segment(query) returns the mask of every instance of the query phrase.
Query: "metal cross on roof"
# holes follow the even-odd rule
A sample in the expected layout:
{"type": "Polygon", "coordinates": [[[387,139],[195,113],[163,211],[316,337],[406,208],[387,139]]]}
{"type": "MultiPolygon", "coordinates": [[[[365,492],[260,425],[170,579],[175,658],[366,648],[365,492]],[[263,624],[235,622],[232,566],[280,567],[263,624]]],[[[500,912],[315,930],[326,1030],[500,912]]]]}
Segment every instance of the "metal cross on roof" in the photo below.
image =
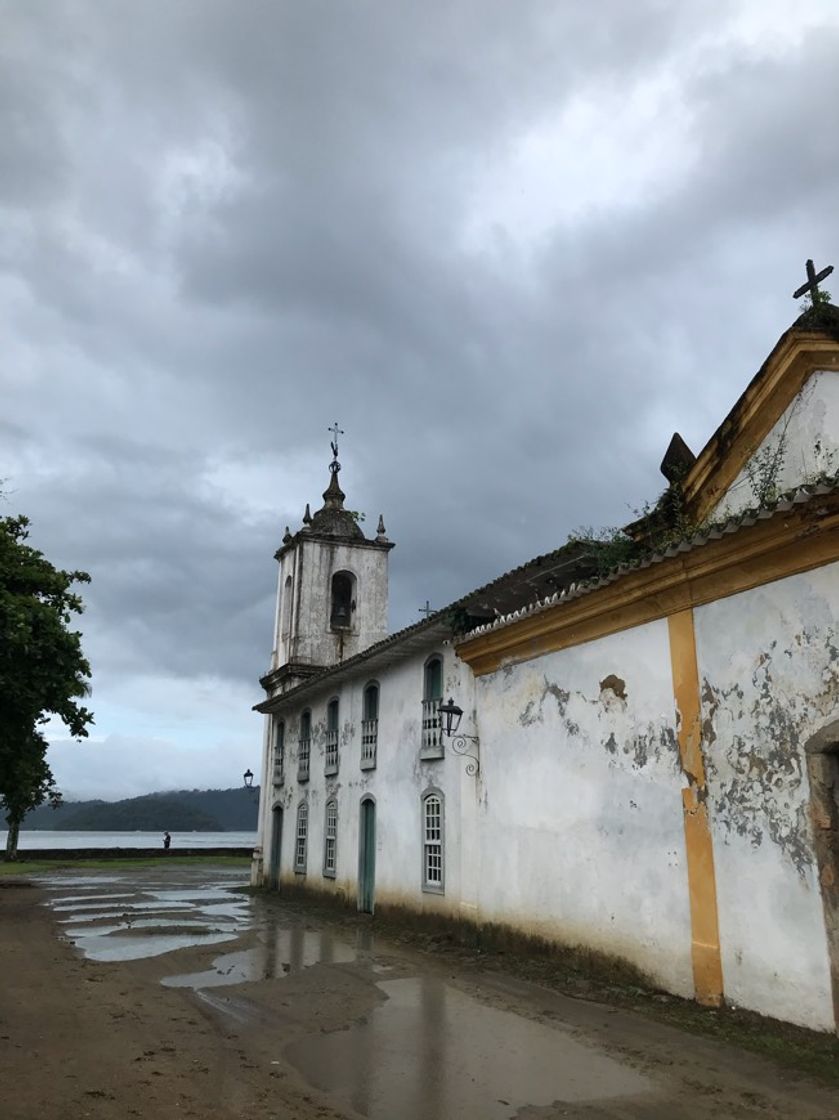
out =
{"type": "Polygon", "coordinates": [[[430,601],[427,599],[424,607],[418,608],[418,612],[425,614],[427,618],[435,609],[430,606],[430,601]]]}
{"type": "Polygon", "coordinates": [[[798,299],[806,293],[810,294],[813,304],[816,305],[819,301],[820,292],[819,294],[818,284],[829,276],[833,271],[833,266],[828,266],[816,274],[815,268],[811,258],[806,261],[806,269],[808,278],[807,282],[797,289],[793,294],[793,298],[798,299]]]}
{"type": "Polygon", "coordinates": [[[333,438],[330,442],[330,446],[333,456],[333,460],[330,466],[330,470],[334,473],[341,468],[337,461],[338,453],[338,436],[345,434],[343,430],[339,428],[337,421],[332,426],[326,430],[333,434],[333,438]]]}

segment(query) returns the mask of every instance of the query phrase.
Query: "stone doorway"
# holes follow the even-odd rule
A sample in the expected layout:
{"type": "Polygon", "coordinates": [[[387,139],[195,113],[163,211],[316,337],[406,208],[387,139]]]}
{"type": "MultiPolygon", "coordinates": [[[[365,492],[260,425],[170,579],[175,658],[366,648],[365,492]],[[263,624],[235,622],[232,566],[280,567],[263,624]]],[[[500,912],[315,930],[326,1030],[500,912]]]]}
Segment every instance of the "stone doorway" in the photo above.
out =
{"type": "Polygon", "coordinates": [[[819,881],[824,911],[832,984],[834,1019],[839,1030],[839,720],[817,735],[808,745],[808,771],[811,795],[811,815],[819,881]]]}

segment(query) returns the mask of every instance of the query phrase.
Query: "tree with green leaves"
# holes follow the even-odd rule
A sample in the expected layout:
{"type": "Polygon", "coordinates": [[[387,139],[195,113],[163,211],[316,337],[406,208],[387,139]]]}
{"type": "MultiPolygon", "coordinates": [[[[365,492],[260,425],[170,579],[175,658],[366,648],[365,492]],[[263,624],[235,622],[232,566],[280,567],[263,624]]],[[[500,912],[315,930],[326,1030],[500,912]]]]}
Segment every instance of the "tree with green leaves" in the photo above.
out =
{"type": "Polygon", "coordinates": [[[52,717],[58,718],[76,739],[85,737],[94,716],[78,702],[89,693],[90,667],[82,652],[80,633],[71,629],[74,615],[82,614],[84,604],[73,585],[90,582],[87,572],[58,570],[37,550],[28,544],[28,519],[20,516],[0,518],[0,807],[5,812],[8,828],[6,859],[15,859],[20,825],[27,811],[49,799],[56,804],[60,799],[46,756],[48,743],[40,728],[52,717]]]}

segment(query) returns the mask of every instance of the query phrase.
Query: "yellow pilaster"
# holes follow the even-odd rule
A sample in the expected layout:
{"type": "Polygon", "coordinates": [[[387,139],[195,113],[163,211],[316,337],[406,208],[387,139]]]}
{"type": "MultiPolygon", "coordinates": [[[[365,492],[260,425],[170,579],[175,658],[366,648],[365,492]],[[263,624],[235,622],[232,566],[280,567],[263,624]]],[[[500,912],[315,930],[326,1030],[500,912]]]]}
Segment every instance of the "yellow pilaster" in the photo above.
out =
{"type": "Polygon", "coordinates": [[[668,624],[674,698],[679,715],[678,738],[681,765],[689,784],[682,792],[685,840],[692,934],[692,959],[695,995],[699,1003],[709,1006],[720,1006],[723,998],[723,985],[713,847],[707,807],[707,787],[701,743],[700,691],[692,608],[669,615],[668,624]]]}

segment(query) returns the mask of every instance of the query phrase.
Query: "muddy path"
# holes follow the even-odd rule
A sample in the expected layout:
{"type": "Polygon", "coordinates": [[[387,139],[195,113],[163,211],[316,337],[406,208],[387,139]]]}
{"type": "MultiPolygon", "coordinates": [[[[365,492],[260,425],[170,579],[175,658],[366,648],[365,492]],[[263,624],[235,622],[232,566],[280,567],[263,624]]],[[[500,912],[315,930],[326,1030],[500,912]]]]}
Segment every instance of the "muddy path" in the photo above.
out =
{"type": "Polygon", "coordinates": [[[240,894],[241,873],[175,867],[110,874],[55,873],[32,886],[16,885],[0,890],[0,1115],[6,1120],[145,1117],[264,1118],[406,1120],[538,1118],[671,1118],[751,1117],[820,1120],[839,1117],[837,1092],[745,1052],[595,1001],[571,998],[503,972],[482,973],[445,954],[424,953],[374,938],[368,924],[334,925],[303,909],[240,894]]]}

